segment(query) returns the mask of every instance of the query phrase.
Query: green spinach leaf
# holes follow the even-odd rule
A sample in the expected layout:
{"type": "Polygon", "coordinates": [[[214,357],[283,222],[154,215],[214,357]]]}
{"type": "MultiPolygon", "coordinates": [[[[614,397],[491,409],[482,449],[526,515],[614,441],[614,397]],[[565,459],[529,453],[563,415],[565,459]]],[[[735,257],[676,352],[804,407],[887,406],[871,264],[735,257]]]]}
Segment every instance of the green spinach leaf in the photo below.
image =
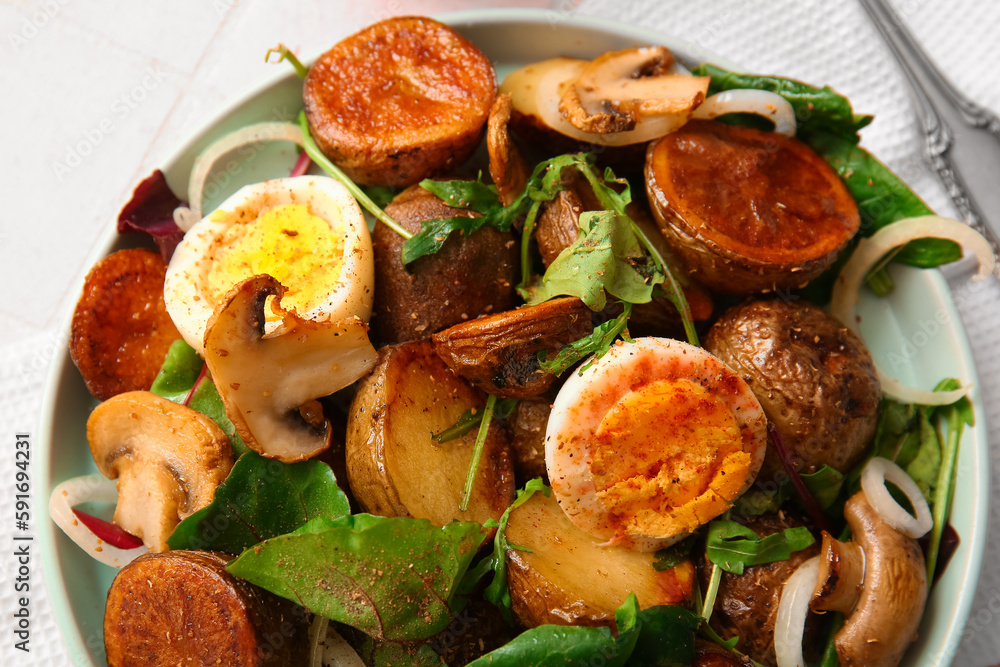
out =
{"type": "Polygon", "coordinates": [[[423,519],[379,517],[359,514],[335,519],[317,517],[295,532],[270,539],[246,551],[227,566],[229,572],[274,593],[290,599],[332,620],[350,625],[377,639],[400,641],[427,639],[447,627],[452,615],[451,602],[456,586],[468,568],[485,536],[479,524],[453,522],[439,529],[423,519]]]}
{"type": "Polygon", "coordinates": [[[239,459],[228,477],[218,488],[211,504],[182,521],[167,541],[172,549],[203,549],[239,554],[248,548],[265,540],[296,530],[312,519],[322,516],[335,519],[351,514],[348,499],[338,486],[334,474],[327,464],[314,460],[288,464],[265,458],[253,452],[248,452],[239,459]]]}

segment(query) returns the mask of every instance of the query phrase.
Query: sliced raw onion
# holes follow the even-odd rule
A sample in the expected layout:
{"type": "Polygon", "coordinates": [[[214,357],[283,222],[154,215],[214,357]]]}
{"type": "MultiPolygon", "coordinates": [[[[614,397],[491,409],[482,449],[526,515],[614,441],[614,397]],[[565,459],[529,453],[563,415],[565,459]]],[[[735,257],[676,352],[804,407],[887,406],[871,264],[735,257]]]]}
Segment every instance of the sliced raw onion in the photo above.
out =
{"type": "Polygon", "coordinates": [[[820,558],[816,556],[802,563],[786,581],[783,587],[775,622],[774,644],[777,667],[807,667],[803,657],[802,646],[805,622],[809,611],[809,603],[814,591],[819,573],[820,558]]]}
{"type": "MultiPolygon", "coordinates": [[[[988,241],[980,234],[964,223],[934,215],[901,220],[887,225],[868,238],[861,239],[850,258],[841,271],[834,285],[830,307],[831,313],[860,336],[859,324],[855,312],[861,286],[870,270],[890,251],[912,240],[922,238],[937,238],[953,240],[976,255],[979,262],[979,270],[975,279],[984,279],[994,270],[996,259],[988,241]]],[[[935,392],[908,387],[884,372],[875,362],[883,393],[901,402],[928,405],[946,405],[954,402],[966,394],[971,387],[967,386],[951,391],[935,392]]]]}
{"type": "Polygon", "coordinates": [[[330,626],[328,619],[318,614],[314,617],[309,633],[311,646],[309,667],[364,667],[364,663],[359,656],[343,637],[330,626]]]}
{"type": "Polygon", "coordinates": [[[695,109],[692,118],[699,119],[713,119],[723,115],[734,113],[747,113],[761,116],[775,123],[774,132],[788,136],[794,136],[796,131],[796,122],[794,110],[786,99],[774,92],[754,89],[736,89],[718,93],[709,97],[695,109]]]}
{"type": "Polygon", "coordinates": [[[149,550],[144,546],[126,550],[120,549],[100,539],[73,514],[73,507],[86,502],[103,502],[115,504],[118,498],[116,483],[100,475],[88,475],[67,480],[54,489],[50,498],[49,509],[51,518],[72,540],[93,558],[111,567],[120,568],[149,550]]]}
{"type": "Polygon", "coordinates": [[[268,141],[290,141],[304,148],[302,132],[298,125],[285,122],[264,122],[241,128],[217,140],[198,155],[192,168],[188,188],[189,207],[178,207],[174,212],[174,220],[178,227],[185,232],[203,217],[201,207],[205,183],[213,165],[219,158],[240,147],[268,141]]]}
{"type": "Polygon", "coordinates": [[[884,521],[900,532],[914,539],[918,539],[927,533],[933,526],[933,518],[925,498],[914,480],[901,468],[895,463],[882,457],[873,457],[865,467],[861,476],[861,486],[868,502],[884,521]],[[908,512],[892,497],[884,482],[892,482],[903,492],[915,510],[915,517],[908,512]]]}

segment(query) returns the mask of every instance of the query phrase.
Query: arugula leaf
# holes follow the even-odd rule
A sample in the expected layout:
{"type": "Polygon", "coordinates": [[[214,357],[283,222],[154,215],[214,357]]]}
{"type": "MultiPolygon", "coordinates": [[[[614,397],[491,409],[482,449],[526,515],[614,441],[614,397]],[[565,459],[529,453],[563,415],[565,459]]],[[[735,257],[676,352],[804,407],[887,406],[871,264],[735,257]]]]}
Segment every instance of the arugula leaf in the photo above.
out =
{"type": "Polygon", "coordinates": [[[942,453],[941,444],[936,430],[930,420],[930,410],[922,409],[919,413],[919,427],[913,439],[918,443],[916,454],[904,468],[910,477],[914,479],[928,503],[932,502],[932,494],[937,482],[942,462],[942,453]]]}
{"type": "Polygon", "coordinates": [[[456,585],[468,568],[485,536],[479,523],[453,522],[439,529],[424,519],[378,517],[359,513],[333,520],[325,516],[313,519],[295,532],[272,538],[246,551],[226,567],[230,573],[304,606],[335,621],[350,625],[378,639],[400,641],[426,639],[446,628],[452,616],[450,604],[456,585]]]}
{"type": "Polygon", "coordinates": [[[239,458],[249,450],[226,414],[225,407],[215,385],[207,375],[198,381],[204,362],[194,349],[181,338],[172,343],[162,366],[150,388],[151,392],[182,405],[190,393],[189,407],[200,412],[213,419],[229,437],[235,457],[239,458]],[[199,385],[191,391],[197,381],[199,385]]]}
{"type": "Polygon", "coordinates": [[[580,234],[577,240],[567,248],[550,264],[530,302],[535,305],[557,296],[568,295],[579,297],[591,310],[603,310],[608,294],[629,303],[646,303],[651,300],[654,286],[664,281],[664,276],[652,263],[632,229],[631,221],[625,216],[611,211],[586,212],[580,216],[580,234]]]}
{"type": "Polygon", "coordinates": [[[237,554],[262,541],[296,530],[313,518],[321,516],[335,519],[351,514],[348,499],[338,486],[334,474],[327,464],[314,460],[286,464],[265,458],[249,451],[238,460],[227,479],[217,488],[212,503],[182,521],[167,541],[172,549],[205,549],[237,554]]]}
{"type": "Polygon", "coordinates": [[[706,553],[710,561],[727,571],[738,575],[743,573],[745,567],[789,559],[791,554],[807,547],[814,543],[815,539],[806,527],[802,526],[786,529],[780,532],[761,538],[749,528],[733,521],[717,520],[710,523],[706,545],[706,553]]]}
{"type": "MultiPolygon", "coordinates": [[[[431,434],[433,439],[442,444],[463,436],[481,424],[483,417],[483,410],[479,408],[466,410],[453,425],[436,434],[431,434]]],[[[513,398],[497,399],[493,411],[493,418],[500,420],[505,419],[511,415],[516,408],[519,399],[513,398]]]]}
{"type": "Polygon", "coordinates": [[[625,332],[632,309],[632,303],[622,302],[623,311],[617,317],[601,324],[594,328],[591,334],[565,346],[551,359],[547,359],[548,350],[540,350],[537,357],[542,370],[555,375],[560,375],[579,361],[593,354],[595,359],[580,367],[580,374],[591,366],[595,360],[601,358],[609,349],[618,336],[622,334],[626,341],[631,342],[631,338],[625,332]]]}
{"type": "Polygon", "coordinates": [[[659,571],[669,570],[687,560],[693,549],[699,537],[693,534],[668,547],[659,550],[654,553],[656,559],[653,564],[654,570],[659,571]]]}

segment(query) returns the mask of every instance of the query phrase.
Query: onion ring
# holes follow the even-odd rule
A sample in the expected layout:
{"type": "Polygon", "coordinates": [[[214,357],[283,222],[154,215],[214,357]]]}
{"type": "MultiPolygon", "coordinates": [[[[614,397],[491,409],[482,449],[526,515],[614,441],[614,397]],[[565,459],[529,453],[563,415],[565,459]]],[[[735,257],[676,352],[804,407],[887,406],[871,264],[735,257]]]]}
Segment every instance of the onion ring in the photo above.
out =
{"type": "Polygon", "coordinates": [[[809,609],[809,603],[814,591],[819,573],[820,557],[816,556],[802,563],[786,581],[783,587],[775,620],[774,645],[777,667],[806,667],[802,650],[802,646],[805,622],[809,609]]]}
{"type": "Polygon", "coordinates": [[[882,457],[874,457],[866,465],[861,474],[861,486],[868,502],[884,521],[898,531],[911,538],[918,539],[928,532],[933,526],[933,518],[925,498],[914,480],[894,462],[882,457]],[[894,483],[906,496],[914,508],[916,516],[911,515],[892,497],[885,484],[886,480],[894,483]]]}
{"type": "Polygon", "coordinates": [[[73,507],[86,502],[96,502],[117,503],[118,496],[116,483],[100,475],[87,475],[67,480],[55,487],[50,497],[49,512],[52,519],[83,551],[100,562],[119,569],[149,550],[144,546],[126,550],[120,549],[100,539],[73,514],[73,507]]]}
{"type": "Polygon", "coordinates": [[[242,146],[267,141],[290,141],[304,148],[303,133],[298,125],[285,122],[264,122],[244,127],[224,136],[211,144],[196,157],[192,168],[188,188],[189,207],[179,207],[174,210],[174,222],[184,233],[203,217],[201,208],[205,182],[215,162],[224,155],[242,146]]]}
{"type": "Polygon", "coordinates": [[[775,123],[773,132],[794,138],[796,130],[796,120],[793,107],[786,99],[774,92],[754,89],[735,89],[718,93],[709,97],[693,111],[692,119],[712,119],[731,113],[748,113],[758,115],[775,123]]]}
{"type": "MultiPolygon", "coordinates": [[[[860,336],[858,321],[855,312],[861,286],[870,269],[880,261],[886,253],[912,240],[922,238],[941,238],[955,241],[974,253],[979,261],[979,270],[974,279],[983,280],[995,269],[996,259],[988,241],[980,234],[964,223],[934,215],[929,215],[901,220],[890,224],[875,232],[871,237],[862,239],[841,271],[833,287],[830,310],[832,314],[860,336]]],[[[901,402],[925,405],[949,405],[962,397],[971,389],[968,385],[956,390],[936,392],[908,387],[882,370],[876,360],[875,365],[883,393],[901,402]]]]}

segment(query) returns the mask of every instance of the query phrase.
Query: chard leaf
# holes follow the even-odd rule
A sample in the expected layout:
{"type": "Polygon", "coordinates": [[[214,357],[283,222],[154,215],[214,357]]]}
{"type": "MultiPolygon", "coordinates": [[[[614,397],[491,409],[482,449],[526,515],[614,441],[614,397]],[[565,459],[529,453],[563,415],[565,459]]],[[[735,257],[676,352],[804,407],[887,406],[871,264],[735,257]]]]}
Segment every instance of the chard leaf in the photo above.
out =
{"type": "MultiPolygon", "coordinates": [[[[608,350],[617,337],[625,332],[632,309],[632,303],[622,302],[623,310],[618,317],[603,323],[594,328],[592,333],[564,347],[554,356],[550,359],[546,359],[548,350],[540,350],[537,356],[540,367],[545,372],[560,375],[581,360],[593,354],[595,360],[601,358],[608,350]]],[[[580,368],[581,373],[593,364],[592,360],[580,368]]],[[[631,341],[626,332],[625,339],[631,341]]]]}
{"type": "Polygon", "coordinates": [[[265,458],[252,451],[239,458],[229,476],[218,488],[211,504],[182,521],[167,541],[172,549],[204,549],[237,554],[262,541],[296,530],[312,519],[320,516],[335,519],[351,514],[348,499],[338,486],[333,472],[327,464],[314,460],[286,464],[265,458]]]}
{"type": "Polygon", "coordinates": [[[814,544],[815,539],[806,527],[801,526],[787,529],[763,538],[759,537],[749,528],[733,521],[717,520],[710,523],[706,545],[706,553],[710,561],[727,571],[738,575],[743,573],[745,567],[786,560],[795,552],[814,544]]]}
{"type": "Polygon", "coordinates": [[[628,667],[687,667],[694,662],[694,634],[701,624],[701,617],[692,611],[676,606],[660,605],[639,611],[640,631],[632,653],[627,663],[628,667]]]}
{"type": "Polygon", "coordinates": [[[485,536],[479,524],[470,522],[453,522],[439,529],[424,519],[376,517],[365,513],[332,520],[326,516],[313,519],[295,532],[270,539],[245,552],[226,567],[229,572],[276,594],[292,600],[332,620],[350,625],[379,640],[402,641],[426,639],[446,628],[451,618],[451,600],[457,584],[465,573],[485,536]]]}
{"type": "Polygon", "coordinates": [[[829,510],[836,503],[845,482],[845,475],[825,464],[813,473],[800,474],[800,476],[823,510],[829,510]]]}
{"type": "Polygon", "coordinates": [[[536,304],[557,296],[566,295],[579,297],[587,306],[596,311],[604,309],[607,294],[629,303],[648,303],[652,297],[653,287],[664,281],[664,275],[656,269],[633,231],[631,222],[626,216],[609,211],[583,213],[580,218],[580,230],[578,239],[561,253],[549,266],[530,302],[536,304]]]}
{"type": "Polygon", "coordinates": [[[210,377],[201,374],[204,362],[194,349],[180,338],[172,344],[162,366],[149,391],[182,405],[187,401],[188,407],[201,412],[215,421],[229,438],[233,449],[234,456],[238,458],[249,450],[226,413],[222,399],[210,377]]]}
{"type": "Polygon", "coordinates": [[[599,659],[599,664],[611,667],[623,667],[634,649],[641,629],[640,613],[635,595],[631,593],[625,603],[616,611],[617,639],[608,627],[595,627],[544,625],[531,628],[503,646],[470,663],[468,667],[520,667],[524,665],[535,667],[562,667],[576,664],[585,665],[599,659]]]}

